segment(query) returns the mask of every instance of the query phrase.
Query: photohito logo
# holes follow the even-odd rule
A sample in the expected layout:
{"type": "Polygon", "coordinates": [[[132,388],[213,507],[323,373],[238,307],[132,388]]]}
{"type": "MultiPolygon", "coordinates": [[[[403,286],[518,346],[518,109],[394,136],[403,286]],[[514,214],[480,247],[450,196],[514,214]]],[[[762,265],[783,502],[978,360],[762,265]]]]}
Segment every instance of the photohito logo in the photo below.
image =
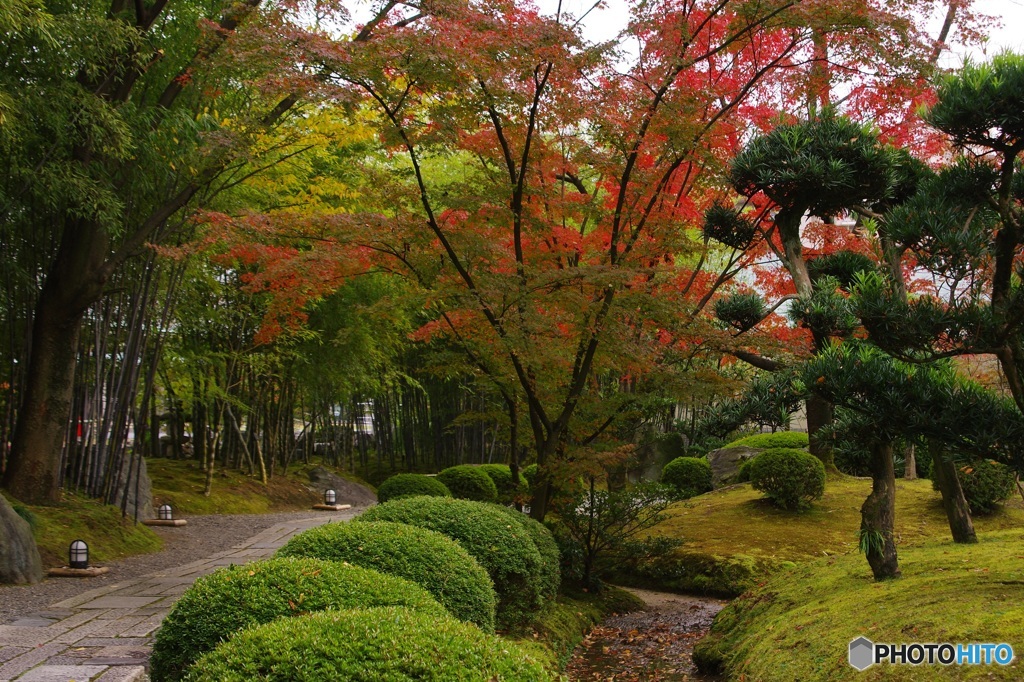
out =
{"type": "Polygon", "coordinates": [[[1007,665],[1014,660],[1013,647],[1005,643],[977,643],[961,644],[939,643],[877,644],[862,636],[849,642],[848,658],[849,664],[860,672],[877,663],[904,664],[918,665],[923,664],[958,665],[1007,665]]]}

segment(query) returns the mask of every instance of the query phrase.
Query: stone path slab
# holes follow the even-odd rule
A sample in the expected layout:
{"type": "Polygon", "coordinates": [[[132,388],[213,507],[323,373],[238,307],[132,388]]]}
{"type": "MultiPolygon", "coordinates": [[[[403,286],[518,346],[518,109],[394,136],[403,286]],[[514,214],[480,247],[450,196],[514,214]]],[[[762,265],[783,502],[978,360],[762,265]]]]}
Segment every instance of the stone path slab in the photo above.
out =
{"type": "Polygon", "coordinates": [[[0,682],[141,682],[146,676],[153,635],[177,598],[199,577],[222,567],[269,557],[291,537],[299,532],[328,522],[351,519],[362,510],[348,510],[275,525],[233,548],[176,568],[87,591],[52,605],[45,611],[25,614],[14,622],[0,626],[0,682]]]}

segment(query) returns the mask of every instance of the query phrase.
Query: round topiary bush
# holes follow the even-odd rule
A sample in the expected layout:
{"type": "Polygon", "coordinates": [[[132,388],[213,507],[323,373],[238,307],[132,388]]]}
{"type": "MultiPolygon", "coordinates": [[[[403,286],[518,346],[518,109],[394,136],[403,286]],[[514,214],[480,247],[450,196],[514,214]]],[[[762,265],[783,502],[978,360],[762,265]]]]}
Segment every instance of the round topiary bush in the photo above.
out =
{"type": "Polygon", "coordinates": [[[460,499],[484,502],[495,502],[498,496],[498,490],[490,476],[479,467],[468,465],[460,465],[445,469],[437,475],[437,479],[443,483],[451,492],[452,496],[460,499]]]}
{"type": "Polygon", "coordinates": [[[774,433],[757,434],[745,437],[730,443],[724,447],[731,447],[744,446],[752,448],[790,448],[794,449],[805,448],[809,446],[808,434],[804,432],[786,431],[781,431],[774,433]]]}
{"type": "Polygon", "coordinates": [[[534,463],[523,468],[521,473],[528,486],[531,487],[536,483],[539,469],[538,465],[534,463]]]}
{"type": "Polygon", "coordinates": [[[825,469],[821,460],[802,450],[783,448],[772,448],[760,453],[752,460],[748,468],[751,483],[755,489],[761,491],[778,506],[787,509],[794,510],[808,505],[811,501],[821,498],[824,492],[825,478],[825,469]]]}
{"type": "MultiPolygon", "coordinates": [[[[1013,494],[1015,487],[1015,477],[1012,469],[998,462],[983,459],[958,467],[957,475],[972,514],[983,515],[992,513],[1013,494]]],[[[934,481],[935,476],[932,472],[933,488],[939,490],[934,481]]]]}
{"type": "Polygon", "coordinates": [[[537,549],[542,561],[540,578],[542,595],[549,599],[554,599],[557,595],[561,582],[561,551],[550,529],[543,524],[522,513],[508,507],[497,506],[503,513],[522,527],[537,549]]]}
{"type": "Polygon", "coordinates": [[[491,577],[498,598],[496,621],[500,627],[509,627],[527,621],[543,604],[543,562],[535,544],[521,526],[512,524],[504,510],[496,505],[457,499],[430,497],[418,497],[395,500],[372,507],[357,517],[357,521],[389,521],[414,525],[437,531],[456,541],[479,562],[491,577]]]}
{"type": "Polygon", "coordinates": [[[423,588],[405,579],[354,566],[308,558],[278,558],[224,568],[197,580],[176,602],[157,633],[150,661],[150,678],[155,682],[181,679],[190,664],[236,632],[248,626],[322,610],[395,605],[410,607],[437,617],[450,617],[442,606],[423,588]]]}
{"type": "Polygon", "coordinates": [[[451,493],[445,485],[435,477],[420,474],[406,473],[392,476],[381,483],[377,491],[378,501],[382,503],[392,499],[422,495],[444,497],[450,497],[451,493]]]}
{"type": "Polygon", "coordinates": [[[518,494],[525,492],[526,482],[521,473],[519,483],[514,485],[510,467],[502,464],[486,464],[477,467],[489,476],[494,483],[497,490],[497,501],[504,504],[508,504],[514,501],[518,494]]]}
{"type": "Polygon", "coordinates": [[[190,682],[248,682],[252,680],[273,680],[293,682],[322,682],[326,680],[373,680],[388,681],[419,680],[432,682],[501,680],[505,682],[543,682],[552,679],[539,662],[515,644],[448,617],[439,617],[401,608],[373,608],[315,613],[301,618],[283,619],[243,631],[196,662],[186,679],[190,682]]]}
{"type": "Polygon", "coordinates": [[[494,631],[496,598],[490,577],[481,565],[458,543],[442,534],[426,528],[393,522],[330,523],[307,530],[291,538],[278,552],[278,556],[297,556],[344,562],[404,578],[424,587],[457,619],[472,622],[488,632],[494,631]]]}
{"type": "Polygon", "coordinates": [[[681,499],[686,499],[713,490],[712,470],[707,460],[702,458],[686,457],[679,457],[666,464],[662,471],[661,482],[673,487],[681,499]]]}

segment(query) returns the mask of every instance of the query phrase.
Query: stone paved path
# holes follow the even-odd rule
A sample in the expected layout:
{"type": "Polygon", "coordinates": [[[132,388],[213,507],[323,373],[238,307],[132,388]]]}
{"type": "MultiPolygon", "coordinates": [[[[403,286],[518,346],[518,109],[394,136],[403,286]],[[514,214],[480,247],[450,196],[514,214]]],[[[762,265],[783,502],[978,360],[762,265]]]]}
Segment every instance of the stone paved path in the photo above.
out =
{"type": "Polygon", "coordinates": [[[7,625],[0,625],[0,682],[132,682],[146,679],[146,668],[154,633],[178,597],[198,578],[226,565],[241,564],[270,556],[294,534],[323,523],[350,519],[362,510],[353,509],[340,512],[325,512],[307,519],[276,525],[240,544],[199,561],[88,591],[52,605],[48,610],[27,615],[7,625]]]}

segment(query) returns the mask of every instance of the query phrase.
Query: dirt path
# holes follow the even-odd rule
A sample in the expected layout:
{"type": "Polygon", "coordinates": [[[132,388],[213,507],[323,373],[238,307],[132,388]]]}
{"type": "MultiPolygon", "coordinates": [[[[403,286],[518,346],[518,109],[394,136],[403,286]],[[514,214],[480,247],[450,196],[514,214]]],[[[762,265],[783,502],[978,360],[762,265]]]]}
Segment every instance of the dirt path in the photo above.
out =
{"type": "Polygon", "coordinates": [[[628,590],[645,601],[648,606],[642,611],[608,618],[592,631],[577,648],[566,670],[570,680],[577,682],[601,681],[606,682],[674,682],[682,680],[705,680],[712,679],[697,673],[692,661],[692,647],[706,632],[715,616],[728,602],[719,599],[687,596],[636,589],[628,590]]]}

